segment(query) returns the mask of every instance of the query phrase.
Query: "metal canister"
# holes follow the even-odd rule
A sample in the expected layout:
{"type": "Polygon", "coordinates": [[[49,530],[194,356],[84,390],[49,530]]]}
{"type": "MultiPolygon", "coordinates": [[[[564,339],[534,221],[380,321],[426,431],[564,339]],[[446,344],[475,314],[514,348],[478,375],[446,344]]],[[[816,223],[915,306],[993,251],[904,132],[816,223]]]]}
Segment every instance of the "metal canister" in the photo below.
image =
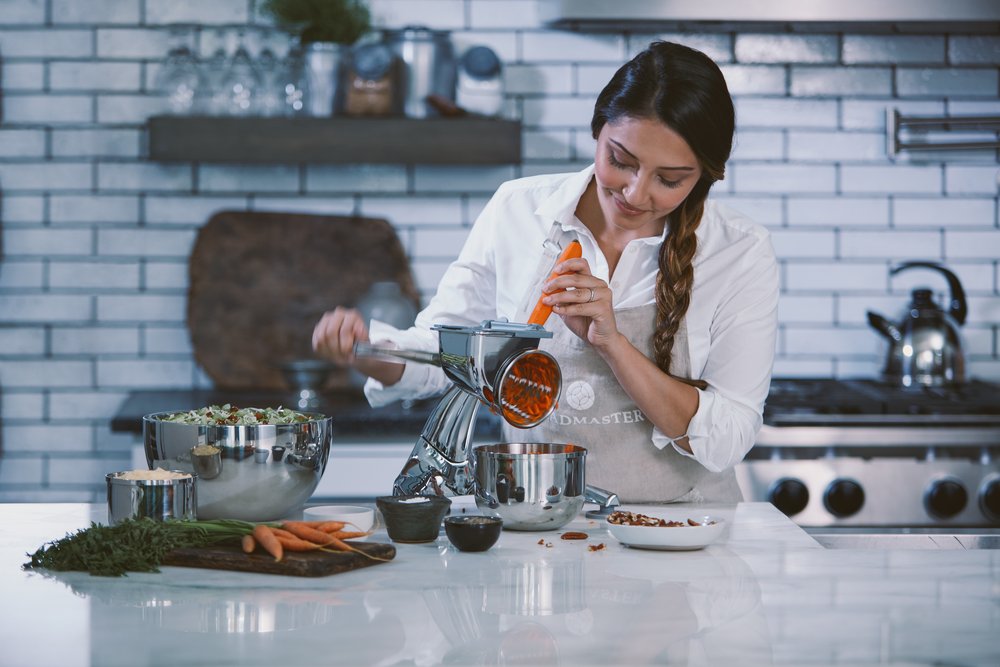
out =
{"type": "Polygon", "coordinates": [[[111,526],[128,519],[148,518],[160,521],[166,519],[196,519],[196,476],[190,473],[178,471],[179,477],[168,479],[126,479],[126,471],[106,474],[107,487],[108,521],[111,526]]]}
{"type": "Polygon", "coordinates": [[[429,96],[435,95],[453,103],[455,99],[456,64],[449,32],[432,30],[422,26],[408,26],[399,30],[386,31],[384,39],[402,63],[401,98],[404,114],[409,117],[422,118],[435,115],[437,111],[426,101],[429,96]]]}

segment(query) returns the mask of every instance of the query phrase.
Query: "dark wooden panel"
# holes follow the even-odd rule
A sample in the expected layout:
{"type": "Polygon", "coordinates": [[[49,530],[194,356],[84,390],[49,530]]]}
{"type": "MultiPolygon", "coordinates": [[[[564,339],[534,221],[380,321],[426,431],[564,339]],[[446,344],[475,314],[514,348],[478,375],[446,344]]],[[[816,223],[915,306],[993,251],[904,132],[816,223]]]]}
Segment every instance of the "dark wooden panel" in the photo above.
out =
{"type": "Polygon", "coordinates": [[[255,553],[245,554],[237,546],[222,546],[178,549],[171,552],[164,558],[163,565],[217,569],[295,576],[317,577],[330,575],[391,561],[397,552],[393,545],[385,543],[351,541],[351,545],[361,552],[286,552],[281,561],[275,561],[273,557],[258,549],[255,553]]]}
{"type": "MultiPolygon", "coordinates": [[[[313,358],[311,340],[313,328],[324,312],[339,306],[354,307],[375,281],[394,281],[417,308],[420,300],[406,253],[391,223],[382,219],[268,212],[220,211],[200,229],[190,256],[187,319],[195,358],[217,387],[233,390],[283,390],[287,388],[279,367],[283,362],[313,358]]],[[[349,387],[348,371],[340,368],[331,374],[327,390],[349,387]]]]}
{"type": "Polygon", "coordinates": [[[411,119],[407,118],[261,118],[157,116],[149,119],[149,159],[157,161],[271,163],[489,164],[513,164],[521,161],[521,133],[520,122],[469,116],[449,118],[411,119]]]}

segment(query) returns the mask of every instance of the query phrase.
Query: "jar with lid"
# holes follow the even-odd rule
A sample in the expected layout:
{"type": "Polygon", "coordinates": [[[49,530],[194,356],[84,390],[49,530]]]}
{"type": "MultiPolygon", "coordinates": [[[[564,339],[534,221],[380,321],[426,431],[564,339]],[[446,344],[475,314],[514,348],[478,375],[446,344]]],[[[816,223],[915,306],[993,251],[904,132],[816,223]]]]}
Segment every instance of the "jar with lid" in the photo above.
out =
{"type": "Polygon", "coordinates": [[[456,64],[449,32],[430,29],[424,26],[410,25],[398,30],[389,30],[384,33],[386,43],[401,62],[399,93],[402,110],[407,117],[424,118],[439,115],[439,111],[429,102],[427,98],[440,98],[444,101],[454,103],[456,84],[456,64]]]}
{"type": "Polygon", "coordinates": [[[502,67],[500,59],[493,50],[485,46],[473,46],[464,53],[459,64],[457,81],[456,102],[458,106],[470,112],[490,116],[497,116],[501,113],[504,101],[503,96],[502,67]]]}
{"type": "Polygon", "coordinates": [[[344,112],[349,115],[358,116],[380,116],[392,114],[395,108],[396,80],[396,57],[387,45],[379,43],[366,43],[352,48],[344,102],[344,112]]]}

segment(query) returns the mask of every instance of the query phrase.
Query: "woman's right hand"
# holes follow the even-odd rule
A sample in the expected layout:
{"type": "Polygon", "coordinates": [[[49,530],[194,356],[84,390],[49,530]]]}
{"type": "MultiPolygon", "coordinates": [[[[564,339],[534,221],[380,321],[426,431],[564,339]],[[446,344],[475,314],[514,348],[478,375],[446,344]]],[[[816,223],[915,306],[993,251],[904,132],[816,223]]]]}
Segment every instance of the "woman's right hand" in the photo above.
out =
{"type": "Polygon", "coordinates": [[[323,357],[339,365],[346,366],[353,365],[355,361],[354,346],[356,342],[365,342],[369,340],[368,330],[363,317],[359,310],[338,306],[332,311],[326,312],[315,326],[312,337],[313,350],[323,357]]]}
{"type": "Polygon", "coordinates": [[[358,310],[339,306],[333,310],[325,313],[315,327],[312,338],[313,349],[320,356],[342,366],[352,366],[362,373],[374,378],[387,386],[397,383],[403,374],[404,364],[387,362],[371,358],[357,358],[354,353],[355,342],[369,342],[369,333],[364,318],[358,310]]]}

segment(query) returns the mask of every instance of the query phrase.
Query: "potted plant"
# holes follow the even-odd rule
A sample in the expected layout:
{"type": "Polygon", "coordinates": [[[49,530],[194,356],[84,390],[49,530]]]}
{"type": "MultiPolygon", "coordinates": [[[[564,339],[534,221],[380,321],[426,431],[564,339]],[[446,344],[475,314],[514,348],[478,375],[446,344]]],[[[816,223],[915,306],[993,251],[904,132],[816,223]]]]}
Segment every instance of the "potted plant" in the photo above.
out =
{"type": "Polygon", "coordinates": [[[348,48],[371,29],[371,16],[364,0],[266,0],[262,8],[273,16],[278,27],[295,36],[302,48],[308,88],[306,108],[309,114],[315,116],[330,116],[335,112],[341,69],[348,48]]]}

